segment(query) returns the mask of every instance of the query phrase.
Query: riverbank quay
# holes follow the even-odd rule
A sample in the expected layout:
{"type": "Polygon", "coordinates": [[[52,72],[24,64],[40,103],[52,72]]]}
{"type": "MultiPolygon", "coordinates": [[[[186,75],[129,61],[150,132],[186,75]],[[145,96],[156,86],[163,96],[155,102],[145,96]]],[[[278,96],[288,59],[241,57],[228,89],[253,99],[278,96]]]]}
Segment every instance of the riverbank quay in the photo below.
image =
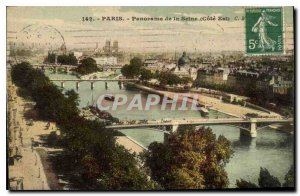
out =
{"type": "MultiPolygon", "coordinates": [[[[147,148],[146,148],[136,141],[128,136],[126,136],[120,132],[118,133],[117,133],[118,131],[115,132],[121,136],[115,136],[116,140],[116,142],[120,145],[124,146],[124,148],[128,150],[130,153],[134,153],[138,154],[142,152],[144,151],[142,150],[147,150],[147,148]]],[[[87,119],[92,120],[100,120],[104,121],[105,120],[101,119],[97,116],[91,112],[87,109],[81,109],[80,115],[87,119]]]]}
{"type": "Polygon", "coordinates": [[[8,124],[7,128],[8,144],[8,152],[7,156],[8,162],[8,180],[7,189],[12,191],[25,190],[50,190],[50,184],[48,178],[49,173],[45,172],[45,163],[47,163],[47,156],[40,156],[39,147],[34,147],[34,143],[36,144],[41,143],[40,136],[49,133],[52,129],[48,131],[45,130],[46,122],[30,120],[30,122],[25,119],[25,113],[28,112],[28,105],[29,103],[17,95],[18,88],[11,82],[10,76],[7,77],[8,104],[7,108],[8,112],[8,124]]]}
{"type": "Polygon", "coordinates": [[[85,75],[81,75],[79,78],[82,80],[86,80],[99,79],[104,79],[115,78],[117,76],[114,71],[106,71],[104,72],[96,72],[89,74],[85,75]]]}
{"type": "MultiPolygon", "coordinates": [[[[120,132],[119,131],[120,136],[115,136],[116,140],[116,142],[120,145],[124,146],[124,148],[128,150],[130,153],[134,153],[138,154],[142,152],[144,151],[142,150],[146,150],[148,149],[144,147],[136,141],[129,137],[124,135],[120,132]]],[[[88,110],[86,109],[81,109],[81,111],[80,115],[87,119],[92,120],[103,120],[88,110]]]]}
{"type": "Polygon", "coordinates": [[[49,186],[41,159],[35,148],[33,146],[32,141],[41,134],[45,134],[44,127],[46,123],[40,122],[33,122],[32,127],[27,123],[24,115],[27,109],[27,104],[24,99],[23,99],[16,94],[18,89],[12,82],[9,73],[7,77],[8,105],[8,141],[8,176],[9,180],[8,187],[9,190],[49,190],[49,186]]]}
{"type": "Polygon", "coordinates": [[[259,116],[267,117],[272,118],[276,118],[280,117],[280,115],[274,112],[267,112],[239,105],[232,104],[223,102],[223,101],[217,98],[203,95],[203,94],[195,92],[190,92],[182,93],[167,91],[159,90],[140,84],[129,82],[126,84],[130,87],[136,88],[144,91],[162,96],[167,96],[168,98],[172,98],[176,94],[180,96],[186,96],[191,97],[198,96],[199,98],[199,102],[200,104],[205,106],[209,106],[209,110],[210,109],[230,115],[236,117],[245,117],[246,114],[253,113],[258,115],[259,116]]]}
{"type": "Polygon", "coordinates": [[[144,147],[136,141],[131,138],[127,136],[116,136],[116,142],[121,145],[131,153],[134,153],[139,154],[145,150],[146,150],[148,149],[144,147]]]}

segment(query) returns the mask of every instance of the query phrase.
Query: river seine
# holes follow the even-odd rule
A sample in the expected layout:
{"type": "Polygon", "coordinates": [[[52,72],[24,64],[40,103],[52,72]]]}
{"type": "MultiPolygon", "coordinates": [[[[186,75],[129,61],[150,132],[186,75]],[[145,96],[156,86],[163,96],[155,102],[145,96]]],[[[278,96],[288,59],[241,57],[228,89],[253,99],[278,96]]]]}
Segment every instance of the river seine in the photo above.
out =
{"type": "MultiPolygon", "coordinates": [[[[217,136],[224,135],[227,139],[231,141],[232,147],[234,151],[234,155],[226,166],[226,170],[228,174],[230,182],[230,188],[235,188],[236,179],[242,178],[258,184],[258,176],[261,167],[267,168],[271,174],[279,178],[282,183],[285,175],[294,161],[294,135],[292,135],[283,131],[267,128],[258,131],[257,137],[253,139],[246,139],[240,136],[239,128],[221,125],[219,126],[210,126],[217,136]]],[[[117,82],[109,82],[109,88],[105,88],[104,82],[98,82],[94,83],[94,87],[92,91],[90,82],[81,82],[78,90],[76,90],[75,82],[65,82],[64,89],[73,89],[78,92],[80,99],[80,108],[84,107],[94,102],[100,95],[107,94],[124,94],[130,97],[137,93],[142,93],[142,97],[146,98],[146,94],[137,90],[132,89],[128,90],[124,86],[121,90],[117,82]]],[[[121,107],[114,111],[110,111],[113,116],[123,120],[132,120],[174,118],[186,118],[193,117],[202,118],[198,111],[173,111],[169,110],[161,111],[159,106],[155,106],[149,111],[141,111],[137,110],[129,111],[121,107]]],[[[147,148],[152,141],[163,142],[163,133],[147,128],[139,129],[121,130],[121,132],[129,136],[147,148]]],[[[73,79],[76,77],[71,75],[56,73],[47,70],[46,75],[52,79],[73,79]]],[[[219,118],[229,117],[228,115],[214,111],[210,111],[209,118],[219,118]]],[[[54,82],[59,86],[60,86],[60,82],[54,82]]]]}

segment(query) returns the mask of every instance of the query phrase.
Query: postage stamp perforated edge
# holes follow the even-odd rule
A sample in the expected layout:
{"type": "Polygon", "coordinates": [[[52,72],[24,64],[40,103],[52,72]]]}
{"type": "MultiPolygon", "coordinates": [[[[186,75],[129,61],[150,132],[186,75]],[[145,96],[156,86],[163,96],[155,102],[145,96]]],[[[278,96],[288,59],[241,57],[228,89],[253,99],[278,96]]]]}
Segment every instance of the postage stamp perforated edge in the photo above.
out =
{"type": "Polygon", "coordinates": [[[244,7],[244,12],[245,20],[244,24],[245,32],[245,55],[248,56],[266,56],[281,55],[285,55],[286,53],[285,35],[284,26],[285,28],[284,13],[284,7],[277,7],[279,6],[274,7],[270,6],[266,7],[248,6],[246,7],[244,7]],[[273,51],[255,52],[248,52],[248,48],[247,29],[247,21],[246,14],[247,10],[252,9],[271,9],[274,8],[280,8],[281,10],[281,24],[278,26],[281,27],[281,34],[283,42],[282,43],[282,51],[273,51]]]}

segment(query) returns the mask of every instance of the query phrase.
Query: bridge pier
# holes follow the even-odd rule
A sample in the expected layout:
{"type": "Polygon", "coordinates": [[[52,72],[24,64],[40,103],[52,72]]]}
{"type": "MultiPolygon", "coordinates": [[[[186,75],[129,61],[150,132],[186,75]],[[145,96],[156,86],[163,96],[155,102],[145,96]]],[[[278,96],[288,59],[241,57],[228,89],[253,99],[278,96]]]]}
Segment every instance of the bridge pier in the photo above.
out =
{"type": "Polygon", "coordinates": [[[250,136],[253,138],[257,137],[257,120],[255,119],[251,119],[251,125],[250,132],[250,136]]]}
{"type": "Polygon", "coordinates": [[[257,136],[257,120],[255,119],[251,119],[250,122],[250,129],[247,128],[243,129],[241,127],[240,131],[240,135],[244,137],[247,136],[245,137],[256,138],[257,136]]]}
{"type": "Polygon", "coordinates": [[[123,82],[119,81],[118,82],[119,88],[122,89],[123,87],[123,82]]]}
{"type": "Polygon", "coordinates": [[[94,82],[91,82],[91,90],[93,90],[94,86],[94,82]]]}
{"type": "Polygon", "coordinates": [[[174,123],[172,126],[172,133],[176,132],[177,131],[179,126],[178,123],[174,123]]]}
{"type": "Polygon", "coordinates": [[[64,82],[61,82],[61,88],[64,88],[64,82]]]}
{"type": "Polygon", "coordinates": [[[80,84],[79,86],[79,82],[76,82],[76,88],[78,91],[80,84]]]}
{"type": "Polygon", "coordinates": [[[166,144],[168,143],[169,135],[169,134],[164,132],[164,138],[163,143],[166,144]]]}
{"type": "Polygon", "coordinates": [[[174,123],[170,126],[167,127],[169,128],[164,128],[165,132],[164,133],[164,143],[167,143],[170,135],[171,134],[165,131],[167,130],[172,133],[173,133],[177,132],[179,125],[179,124],[175,122],[176,123],[174,123]]]}

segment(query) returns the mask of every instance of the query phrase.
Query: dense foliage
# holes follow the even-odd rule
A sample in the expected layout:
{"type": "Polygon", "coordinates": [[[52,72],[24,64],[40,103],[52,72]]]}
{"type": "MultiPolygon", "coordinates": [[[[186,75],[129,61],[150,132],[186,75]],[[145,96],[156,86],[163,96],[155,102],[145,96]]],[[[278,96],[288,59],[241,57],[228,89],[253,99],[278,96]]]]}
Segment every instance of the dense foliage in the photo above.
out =
{"type": "Polygon", "coordinates": [[[167,85],[171,85],[186,84],[193,81],[192,80],[192,79],[188,77],[182,77],[182,78],[175,74],[169,71],[157,73],[154,74],[149,70],[144,67],[143,68],[143,63],[141,59],[134,57],[135,58],[131,59],[130,64],[122,67],[121,72],[125,77],[130,78],[135,78],[139,77],[142,81],[148,81],[151,79],[156,79],[161,83],[159,84],[163,86],[167,85]]]}
{"type": "Polygon", "coordinates": [[[245,189],[255,188],[259,188],[255,183],[249,182],[243,179],[239,179],[241,180],[236,180],[236,185],[238,188],[245,189]]]}
{"type": "Polygon", "coordinates": [[[165,85],[171,85],[186,84],[192,81],[192,79],[188,77],[182,77],[182,78],[177,75],[170,72],[162,72],[158,73],[156,77],[160,83],[160,85],[164,86],[165,85]]]}
{"type": "Polygon", "coordinates": [[[83,75],[90,74],[101,70],[97,67],[96,61],[92,58],[89,57],[81,60],[79,65],[77,69],[75,70],[79,73],[83,75]]]}
{"type": "Polygon", "coordinates": [[[142,156],[145,161],[145,167],[149,168],[151,177],[161,185],[165,189],[204,189],[225,188],[228,186],[229,182],[224,166],[229,160],[233,153],[228,140],[223,136],[219,136],[217,139],[215,134],[213,134],[211,129],[203,127],[196,129],[190,126],[180,128],[179,132],[170,135],[165,143],[154,142],[149,147],[149,151],[145,152],[142,156]]]}
{"type": "Polygon", "coordinates": [[[56,63],[67,65],[77,65],[78,61],[76,57],[75,58],[74,54],[70,53],[69,55],[64,54],[60,55],[58,55],[54,53],[48,52],[48,56],[46,57],[45,62],[50,63],[56,63]],[[57,59],[57,62],[56,61],[57,59]]]}
{"type": "Polygon", "coordinates": [[[154,74],[151,74],[153,73],[149,70],[144,68],[142,68],[140,72],[140,79],[143,81],[147,81],[153,78],[154,78],[154,74]]]}
{"type": "Polygon", "coordinates": [[[193,82],[193,87],[200,87],[205,88],[222,91],[224,92],[236,94],[244,96],[251,98],[250,102],[261,106],[266,107],[266,102],[270,102],[278,104],[285,106],[289,105],[293,105],[294,101],[294,90],[293,88],[289,89],[287,94],[283,95],[279,94],[275,94],[267,90],[263,90],[256,87],[255,82],[256,84],[255,80],[247,85],[240,86],[242,85],[230,86],[223,84],[216,84],[208,83],[204,81],[199,81],[201,80],[197,79],[193,82]]]}
{"type": "Polygon", "coordinates": [[[134,58],[130,60],[130,64],[128,65],[124,65],[121,70],[122,75],[123,75],[128,78],[132,78],[137,77],[140,75],[142,66],[143,64],[141,59],[136,57],[134,57],[134,58]]]}
{"type": "Polygon", "coordinates": [[[295,170],[294,165],[291,165],[290,169],[289,170],[285,176],[284,180],[285,180],[283,184],[281,185],[284,187],[295,187],[295,170]]]}
{"type": "Polygon", "coordinates": [[[61,89],[50,82],[48,77],[45,76],[43,72],[35,69],[28,63],[20,63],[12,67],[12,79],[14,83],[29,94],[36,103],[35,108],[42,119],[50,121],[55,121],[60,128],[61,134],[59,140],[59,144],[54,140],[58,137],[51,133],[48,139],[52,145],[59,145],[65,148],[65,152],[68,156],[67,160],[63,160],[57,164],[61,167],[72,168],[71,173],[78,174],[73,180],[77,181],[76,187],[83,189],[92,189],[133,190],[145,190],[154,188],[153,183],[148,179],[146,175],[139,167],[135,155],[131,154],[123,147],[117,144],[115,140],[114,133],[110,130],[105,129],[104,124],[99,121],[91,121],[79,116],[79,112],[77,108],[78,104],[78,94],[73,90],[63,93],[61,89]]]}
{"type": "Polygon", "coordinates": [[[65,55],[65,54],[63,55],[58,55],[57,60],[57,61],[59,64],[70,65],[77,65],[78,61],[76,57],[75,58],[74,54],[65,55]]]}
{"type": "Polygon", "coordinates": [[[243,179],[237,180],[236,179],[236,184],[238,188],[248,189],[251,188],[281,188],[279,187],[293,188],[295,187],[294,174],[294,166],[292,165],[290,169],[286,174],[284,184],[283,182],[282,186],[278,178],[270,174],[270,172],[265,168],[260,168],[260,172],[258,180],[258,185],[255,184],[251,182],[249,182],[243,179]]]}

